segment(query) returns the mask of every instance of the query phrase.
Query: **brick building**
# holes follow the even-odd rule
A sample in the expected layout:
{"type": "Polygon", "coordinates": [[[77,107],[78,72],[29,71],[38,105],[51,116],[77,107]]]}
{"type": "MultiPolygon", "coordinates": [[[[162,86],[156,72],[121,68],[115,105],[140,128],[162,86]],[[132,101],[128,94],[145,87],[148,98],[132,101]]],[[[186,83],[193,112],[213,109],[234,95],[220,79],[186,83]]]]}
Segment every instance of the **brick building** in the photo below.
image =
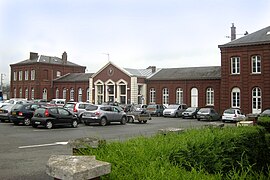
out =
{"type": "Polygon", "coordinates": [[[55,97],[55,94],[53,86],[53,80],[59,77],[68,73],[84,73],[86,68],[85,66],[81,66],[71,62],[67,61],[67,54],[65,51],[62,55],[62,58],[54,57],[50,56],[38,55],[38,53],[30,52],[30,58],[19,62],[15,64],[10,64],[11,70],[11,76],[10,91],[11,97],[16,98],[39,99],[43,99],[50,100],[55,97]]]}
{"type": "Polygon", "coordinates": [[[270,107],[270,26],[235,40],[236,34],[235,27],[231,26],[231,33],[232,41],[223,45],[219,45],[221,53],[221,66],[194,67],[184,68],[167,68],[157,69],[154,65],[144,69],[139,69],[121,68],[110,62],[95,73],[84,73],[85,67],[67,61],[67,54],[64,52],[61,58],[46,56],[40,56],[36,53],[30,53],[30,58],[24,61],[11,65],[11,97],[25,97],[29,99],[37,98],[49,100],[53,98],[64,98],[68,100],[81,101],[89,101],[93,103],[98,104],[109,101],[116,101],[124,104],[133,103],[155,103],[162,104],[185,103],[189,106],[199,106],[197,107],[211,106],[221,113],[224,110],[230,107],[234,107],[241,108],[244,113],[259,113],[264,109],[270,107]]]}

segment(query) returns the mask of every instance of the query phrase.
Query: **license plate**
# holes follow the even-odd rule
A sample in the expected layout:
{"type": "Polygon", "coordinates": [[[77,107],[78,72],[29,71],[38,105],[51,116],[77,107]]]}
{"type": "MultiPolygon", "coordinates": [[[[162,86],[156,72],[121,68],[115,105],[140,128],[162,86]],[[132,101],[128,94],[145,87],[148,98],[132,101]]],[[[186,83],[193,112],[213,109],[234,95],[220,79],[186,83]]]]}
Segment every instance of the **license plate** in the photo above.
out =
{"type": "Polygon", "coordinates": [[[12,112],[12,115],[16,115],[16,112],[12,112]]]}
{"type": "Polygon", "coordinates": [[[35,124],[40,124],[40,122],[35,122],[35,124]]]}

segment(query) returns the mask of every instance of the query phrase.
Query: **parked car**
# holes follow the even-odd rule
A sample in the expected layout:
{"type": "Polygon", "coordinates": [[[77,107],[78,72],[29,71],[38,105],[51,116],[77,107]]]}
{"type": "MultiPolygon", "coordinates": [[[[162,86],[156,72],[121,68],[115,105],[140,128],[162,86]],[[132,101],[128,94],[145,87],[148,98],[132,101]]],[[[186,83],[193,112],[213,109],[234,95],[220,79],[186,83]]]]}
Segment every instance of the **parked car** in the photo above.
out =
{"type": "Polygon", "coordinates": [[[266,116],[270,117],[270,107],[269,109],[265,109],[259,116],[262,116],[260,117],[265,116],[266,116]]]}
{"type": "Polygon", "coordinates": [[[6,105],[0,108],[0,118],[1,122],[9,121],[10,123],[10,116],[11,110],[14,105],[15,104],[9,104],[7,105],[6,105]]]}
{"type": "Polygon", "coordinates": [[[160,104],[149,104],[146,109],[146,113],[149,113],[152,117],[153,115],[156,116],[162,116],[163,114],[164,109],[166,109],[166,107],[164,105],[160,104]]]}
{"type": "Polygon", "coordinates": [[[50,106],[46,107],[43,107],[39,108],[35,111],[32,119],[31,120],[32,127],[37,128],[39,125],[44,126],[48,129],[50,129],[58,125],[70,125],[74,128],[76,128],[78,125],[78,119],[76,115],[68,110],[62,107],[56,106],[50,106]]]}
{"type": "Polygon", "coordinates": [[[182,117],[183,119],[188,118],[192,118],[196,119],[197,117],[197,113],[199,110],[199,108],[197,107],[191,107],[187,108],[182,114],[182,117]]]}
{"type": "Polygon", "coordinates": [[[66,101],[66,99],[53,99],[47,104],[50,106],[58,106],[63,107],[65,105],[66,101]]]}
{"type": "Polygon", "coordinates": [[[127,120],[127,116],[123,109],[118,106],[104,105],[92,105],[94,106],[89,106],[87,107],[85,112],[83,112],[82,117],[82,119],[85,124],[86,125],[90,125],[90,123],[98,123],[102,126],[104,126],[110,123],[111,122],[119,122],[122,124],[126,124],[127,120]]]}
{"type": "Polygon", "coordinates": [[[221,117],[219,113],[213,108],[208,108],[208,107],[206,108],[200,108],[198,112],[197,113],[197,120],[199,121],[203,119],[206,120],[212,121],[216,120],[220,120],[221,117]]]}
{"type": "Polygon", "coordinates": [[[14,105],[11,110],[10,120],[15,124],[13,125],[17,125],[21,123],[27,126],[29,126],[31,123],[31,119],[35,110],[40,107],[42,107],[42,105],[34,103],[18,103],[14,105]]]}
{"type": "Polygon", "coordinates": [[[180,117],[182,116],[182,112],[183,112],[187,109],[187,105],[185,104],[170,104],[165,110],[164,108],[163,115],[165,117],[180,117]]]}
{"type": "Polygon", "coordinates": [[[82,113],[86,111],[86,107],[89,106],[93,105],[94,104],[83,102],[68,102],[64,105],[64,109],[65,108],[77,115],[77,116],[79,119],[80,122],[82,118],[82,113]]]}
{"type": "Polygon", "coordinates": [[[240,109],[236,108],[231,108],[224,110],[222,117],[222,122],[230,121],[235,122],[241,121],[246,119],[246,116],[242,113],[240,109]]]}

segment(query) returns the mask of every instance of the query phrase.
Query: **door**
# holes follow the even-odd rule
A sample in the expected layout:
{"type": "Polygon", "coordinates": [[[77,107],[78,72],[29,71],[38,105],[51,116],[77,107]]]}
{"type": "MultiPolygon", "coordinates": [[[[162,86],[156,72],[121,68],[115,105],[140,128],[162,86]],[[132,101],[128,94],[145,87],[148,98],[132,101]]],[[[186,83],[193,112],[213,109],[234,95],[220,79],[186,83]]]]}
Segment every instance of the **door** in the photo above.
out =
{"type": "Polygon", "coordinates": [[[253,87],[252,94],[252,112],[253,114],[257,114],[261,113],[261,89],[257,87],[255,87],[254,89],[253,87]]]}
{"type": "Polygon", "coordinates": [[[59,115],[59,123],[63,124],[67,123],[71,123],[73,115],[72,115],[68,110],[60,108],[58,109],[59,115]]]}

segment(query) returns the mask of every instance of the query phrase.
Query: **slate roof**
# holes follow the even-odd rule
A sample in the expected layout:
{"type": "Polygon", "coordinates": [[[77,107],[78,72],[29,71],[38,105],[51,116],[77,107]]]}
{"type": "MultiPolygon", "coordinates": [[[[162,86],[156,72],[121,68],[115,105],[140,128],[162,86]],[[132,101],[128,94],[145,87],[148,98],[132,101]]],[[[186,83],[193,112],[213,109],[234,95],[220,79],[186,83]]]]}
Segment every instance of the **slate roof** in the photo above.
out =
{"type": "MultiPolygon", "coordinates": [[[[39,55],[38,58],[30,60],[31,59],[24,60],[20,62],[16,63],[16,64],[20,65],[18,64],[30,64],[34,62],[36,63],[37,62],[43,63],[56,64],[60,64],[60,65],[64,64],[62,59],[54,56],[51,56],[39,55]]],[[[67,61],[65,65],[74,66],[80,66],[80,65],[73,63],[69,61],[67,61]]]]}
{"type": "Polygon", "coordinates": [[[225,47],[229,47],[244,46],[251,45],[266,44],[270,43],[270,26],[267,27],[252,33],[238,39],[232,41],[228,43],[223,45],[219,45],[218,47],[220,48],[225,47]]]}
{"type": "Polygon", "coordinates": [[[71,82],[84,81],[88,82],[90,77],[95,73],[69,73],[65,75],[58,78],[53,81],[56,82],[71,82]]]}
{"type": "Polygon", "coordinates": [[[128,72],[131,76],[144,77],[148,77],[153,74],[152,71],[152,69],[138,69],[124,68],[124,70],[128,72]]]}
{"type": "Polygon", "coordinates": [[[213,79],[221,79],[221,67],[219,66],[210,66],[206,67],[196,67],[176,68],[168,68],[162,69],[148,79],[149,80],[194,80],[213,79]]]}

